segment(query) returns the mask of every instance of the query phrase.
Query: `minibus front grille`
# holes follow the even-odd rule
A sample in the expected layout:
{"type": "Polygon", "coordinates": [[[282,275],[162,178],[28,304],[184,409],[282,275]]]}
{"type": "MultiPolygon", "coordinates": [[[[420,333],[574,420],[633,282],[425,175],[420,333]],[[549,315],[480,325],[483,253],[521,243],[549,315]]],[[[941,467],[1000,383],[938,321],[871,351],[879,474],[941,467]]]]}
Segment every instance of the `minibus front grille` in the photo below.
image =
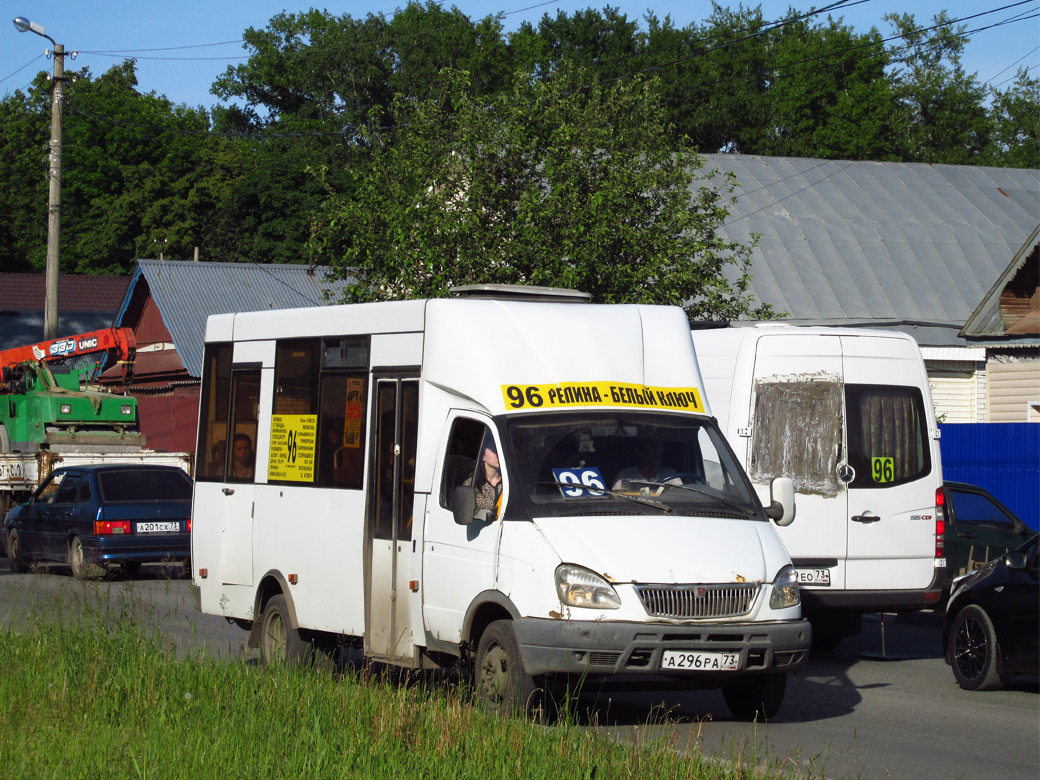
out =
{"type": "Polygon", "coordinates": [[[759,589],[759,583],[728,583],[711,585],[700,584],[678,585],[637,585],[636,590],[647,613],[654,617],[682,619],[717,618],[735,617],[748,614],[754,605],[759,589]]]}

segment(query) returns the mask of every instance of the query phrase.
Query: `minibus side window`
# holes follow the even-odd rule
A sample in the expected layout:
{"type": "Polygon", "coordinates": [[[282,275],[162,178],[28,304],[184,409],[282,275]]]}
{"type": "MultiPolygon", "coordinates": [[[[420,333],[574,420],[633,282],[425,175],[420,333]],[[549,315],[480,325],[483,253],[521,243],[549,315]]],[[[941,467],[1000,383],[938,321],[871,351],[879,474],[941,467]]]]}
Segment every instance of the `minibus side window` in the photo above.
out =
{"type": "Polygon", "coordinates": [[[455,488],[464,484],[469,480],[471,484],[480,461],[480,451],[485,435],[491,435],[488,426],[476,420],[459,418],[454,421],[445,456],[442,471],[442,479],[440,495],[440,504],[444,509],[454,510],[454,496],[455,488]]]}
{"type": "Polygon", "coordinates": [[[230,402],[230,381],[232,357],[232,344],[207,344],[205,348],[203,379],[200,400],[200,424],[198,432],[196,478],[203,481],[223,481],[224,477],[227,449],[227,421],[230,402]]]}
{"type": "Polygon", "coordinates": [[[364,474],[366,411],[368,387],[369,341],[367,336],[355,337],[326,338],[323,342],[320,395],[318,461],[318,482],[319,486],[358,489],[363,487],[364,474]]]}
{"type": "Polygon", "coordinates": [[[931,470],[930,455],[927,439],[927,425],[921,391],[915,387],[863,385],[846,385],[848,418],[849,464],[855,469],[855,477],[849,486],[855,488],[884,488],[912,481],[929,474],[931,470]]]}

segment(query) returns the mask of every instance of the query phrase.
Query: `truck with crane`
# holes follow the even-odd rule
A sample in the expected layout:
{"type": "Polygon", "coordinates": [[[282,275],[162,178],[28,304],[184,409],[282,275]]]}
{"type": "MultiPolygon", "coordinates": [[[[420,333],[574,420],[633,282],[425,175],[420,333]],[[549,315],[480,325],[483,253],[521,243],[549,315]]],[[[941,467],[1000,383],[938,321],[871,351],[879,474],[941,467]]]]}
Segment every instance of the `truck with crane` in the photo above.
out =
{"type": "Polygon", "coordinates": [[[133,331],[128,328],[108,328],[0,351],[0,517],[4,516],[12,504],[26,500],[55,467],[101,463],[153,463],[179,466],[191,475],[193,458],[190,453],[160,453],[145,449],[146,440],[140,430],[136,399],[125,392],[132,376],[136,345],[133,331]],[[103,388],[96,381],[102,369],[114,365],[121,367],[122,393],[103,388]]]}

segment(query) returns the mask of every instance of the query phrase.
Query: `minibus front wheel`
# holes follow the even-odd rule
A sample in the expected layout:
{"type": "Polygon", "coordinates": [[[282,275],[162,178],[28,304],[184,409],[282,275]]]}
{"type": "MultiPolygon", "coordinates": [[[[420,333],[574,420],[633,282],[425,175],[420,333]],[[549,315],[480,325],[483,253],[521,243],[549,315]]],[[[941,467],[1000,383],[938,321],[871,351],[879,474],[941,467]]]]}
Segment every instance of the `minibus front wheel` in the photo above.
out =
{"type": "Polygon", "coordinates": [[[525,672],[518,641],[510,620],[497,620],[488,625],[479,640],[474,666],[474,684],[477,697],[487,710],[504,714],[531,714],[537,710],[539,691],[533,678],[525,672]]]}

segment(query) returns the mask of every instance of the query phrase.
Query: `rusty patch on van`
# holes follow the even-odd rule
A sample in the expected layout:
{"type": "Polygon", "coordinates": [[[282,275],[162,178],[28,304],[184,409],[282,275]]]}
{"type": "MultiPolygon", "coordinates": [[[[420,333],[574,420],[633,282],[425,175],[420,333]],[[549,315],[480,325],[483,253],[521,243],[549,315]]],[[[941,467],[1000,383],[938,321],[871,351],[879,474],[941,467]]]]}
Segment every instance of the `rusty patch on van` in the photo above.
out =
{"type": "Polygon", "coordinates": [[[843,384],[840,376],[830,372],[810,373],[762,377],[755,381],[753,401],[754,416],[749,474],[753,481],[766,484],[776,477],[787,476],[793,479],[796,491],[830,497],[837,495],[840,487],[836,472],[843,439],[843,384]]]}

